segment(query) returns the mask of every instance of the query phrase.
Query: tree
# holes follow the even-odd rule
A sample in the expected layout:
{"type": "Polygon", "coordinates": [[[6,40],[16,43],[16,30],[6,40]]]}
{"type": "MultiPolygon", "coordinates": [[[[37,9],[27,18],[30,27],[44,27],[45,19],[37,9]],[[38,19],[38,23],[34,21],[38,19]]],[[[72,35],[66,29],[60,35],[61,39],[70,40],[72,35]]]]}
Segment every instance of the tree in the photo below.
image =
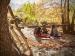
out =
{"type": "MultiPolygon", "coordinates": [[[[70,31],[69,27],[70,29],[70,24],[69,13],[69,0],[64,0],[64,8],[62,12],[62,22],[63,28],[62,26],[63,30],[64,33],[69,33],[70,31]]],[[[62,4],[63,0],[61,0],[61,10],[62,8],[62,4]]]]}
{"type": "Polygon", "coordinates": [[[74,26],[75,14],[75,10],[74,10],[72,18],[72,23],[71,21],[70,29],[71,33],[74,33],[75,35],[74,30],[74,26]]]}
{"type": "Polygon", "coordinates": [[[64,33],[71,33],[71,35],[74,31],[74,22],[75,18],[74,20],[75,16],[75,10],[73,6],[75,4],[71,4],[72,1],[73,1],[75,0],[70,1],[71,0],[65,0],[64,5],[64,14],[63,12],[64,16],[62,19],[64,19],[62,21],[63,23],[61,24],[66,24],[63,28],[64,33]],[[73,15],[68,15],[70,14],[69,11],[72,10],[71,13],[73,12],[73,15]],[[68,17],[71,16],[72,16],[72,19],[68,17]],[[70,4],[69,5],[69,3],[70,3],[70,4]],[[70,23],[70,21],[71,21],[71,22],[70,23]]]}
{"type": "Polygon", "coordinates": [[[9,51],[13,49],[11,49],[12,47],[11,40],[11,36],[10,36],[8,23],[7,18],[8,6],[8,5],[10,1],[11,0],[0,0],[0,49],[1,47],[0,51],[0,55],[3,56],[12,56],[11,53],[12,55],[12,51],[9,51]]]}
{"type": "Polygon", "coordinates": [[[11,36],[9,30],[9,26],[7,16],[8,10],[8,6],[10,2],[10,0],[0,0],[0,56],[20,56],[15,54],[18,54],[14,52],[16,51],[15,50],[12,46],[12,41],[11,36]]]}
{"type": "Polygon", "coordinates": [[[31,4],[31,3],[26,3],[20,9],[17,10],[17,12],[19,14],[19,10],[21,13],[20,14],[22,14],[22,18],[24,23],[27,24],[27,25],[30,24],[30,25],[34,23],[37,20],[35,19],[36,16],[35,16],[35,7],[36,6],[35,3],[34,4],[31,4]],[[23,14],[22,14],[23,13],[23,14]]]}
{"type": "Polygon", "coordinates": [[[75,8],[74,3],[75,5],[75,0],[71,0],[70,3],[70,13],[71,11],[70,17],[71,15],[70,22],[70,30],[71,34],[75,34],[74,26],[75,20],[75,8]]]}

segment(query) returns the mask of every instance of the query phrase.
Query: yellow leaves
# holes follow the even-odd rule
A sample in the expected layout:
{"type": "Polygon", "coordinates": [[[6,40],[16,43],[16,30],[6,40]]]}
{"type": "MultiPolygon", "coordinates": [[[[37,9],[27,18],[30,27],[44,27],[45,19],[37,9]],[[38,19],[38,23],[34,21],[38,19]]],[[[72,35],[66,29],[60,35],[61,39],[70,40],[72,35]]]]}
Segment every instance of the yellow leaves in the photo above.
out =
{"type": "Polygon", "coordinates": [[[60,15],[61,11],[60,8],[48,8],[50,9],[46,9],[44,14],[43,15],[48,18],[47,22],[49,19],[55,20],[59,20],[60,19],[60,15]]]}
{"type": "Polygon", "coordinates": [[[59,7],[55,7],[51,8],[53,7],[48,8],[44,8],[44,6],[40,4],[37,4],[33,3],[35,4],[30,4],[24,5],[24,8],[23,6],[22,10],[24,13],[28,18],[29,19],[34,21],[37,20],[38,22],[47,21],[50,23],[52,21],[53,22],[57,22],[61,20],[61,14],[60,16],[61,12],[61,8],[58,6],[59,7]]]}
{"type": "Polygon", "coordinates": [[[56,22],[60,21],[61,23],[60,19],[61,21],[61,14],[60,16],[61,12],[61,8],[59,7],[51,8],[45,9],[45,8],[38,5],[37,4],[35,12],[36,18],[37,20],[38,19],[38,22],[39,20],[38,17],[39,19],[40,17],[40,22],[43,21],[51,22],[52,21],[52,22],[56,22]],[[50,19],[51,19],[51,20],[50,20],[50,19]]]}

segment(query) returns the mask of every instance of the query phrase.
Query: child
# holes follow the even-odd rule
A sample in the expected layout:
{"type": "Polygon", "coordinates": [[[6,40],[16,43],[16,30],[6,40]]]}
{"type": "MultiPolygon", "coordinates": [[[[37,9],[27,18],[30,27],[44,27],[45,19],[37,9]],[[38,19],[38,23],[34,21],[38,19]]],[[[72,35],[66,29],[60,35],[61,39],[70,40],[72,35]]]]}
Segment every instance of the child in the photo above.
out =
{"type": "Polygon", "coordinates": [[[50,35],[57,38],[60,37],[58,35],[58,31],[55,25],[52,25],[51,32],[51,34],[50,35]]]}

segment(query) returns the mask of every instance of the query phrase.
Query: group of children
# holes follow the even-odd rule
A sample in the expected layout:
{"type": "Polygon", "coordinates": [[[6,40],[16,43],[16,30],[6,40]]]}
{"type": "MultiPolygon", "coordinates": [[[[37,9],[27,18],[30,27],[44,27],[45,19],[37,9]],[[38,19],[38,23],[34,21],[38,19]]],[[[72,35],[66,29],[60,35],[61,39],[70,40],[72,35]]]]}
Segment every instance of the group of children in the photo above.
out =
{"type": "Polygon", "coordinates": [[[48,33],[48,30],[46,29],[46,25],[43,25],[43,27],[39,27],[39,26],[36,28],[35,29],[34,34],[39,37],[44,38],[51,38],[49,37],[55,38],[59,38],[60,37],[56,26],[54,25],[51,26],[51,33],[48,33]]]}

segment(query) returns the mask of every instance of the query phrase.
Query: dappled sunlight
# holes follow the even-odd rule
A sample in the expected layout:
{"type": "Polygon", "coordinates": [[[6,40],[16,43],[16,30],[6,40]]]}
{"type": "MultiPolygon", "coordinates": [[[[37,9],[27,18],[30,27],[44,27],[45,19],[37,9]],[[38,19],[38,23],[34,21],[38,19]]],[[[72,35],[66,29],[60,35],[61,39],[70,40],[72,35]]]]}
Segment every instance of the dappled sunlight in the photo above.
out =
{"type": "Polygon", "coordinates": [[[69,48],[73,48],[75,45],[74,46],[75,40],[74,42],[75,38],[74,39],[75,35],[73,37],[73,34],[75,34],[75,27],[74,22],[75,24],[74,20],[75,16],[74,13],[75,15],[75,10],[73,7],[72,9],[70,5],[69,7],[69,0],[63,0],[65,1],[61,0],[23,0],[21,3],[21,0],[16,0],[18,1],[13,0],[13,3],[11,0],[11,4],[8,7],[8,18],[9,28],[14,44],[16,47],[14,48],[19,49],[19,52],[21,52],[21,55],[34,56],[64,56],[66,53],[65,54],[66,50],[68,54],[68,52],[69,48]],[[16,4],[18,5],[15,5],[16,4]]]}

